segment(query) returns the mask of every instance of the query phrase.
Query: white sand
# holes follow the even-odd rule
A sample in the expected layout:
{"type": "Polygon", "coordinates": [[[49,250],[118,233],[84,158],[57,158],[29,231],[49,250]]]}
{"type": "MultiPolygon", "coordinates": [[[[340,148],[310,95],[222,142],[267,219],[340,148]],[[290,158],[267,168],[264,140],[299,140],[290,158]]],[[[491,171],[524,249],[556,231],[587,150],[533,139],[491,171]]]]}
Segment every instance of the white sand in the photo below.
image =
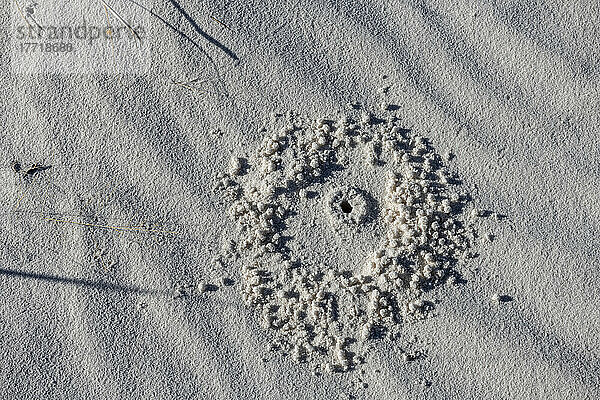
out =
{"type": "MultiPolygon", "coordinates": [[[[600,281],[598,247],[600,165],[599,112],[600,10],[594,1],[565,5],[561,2],[500,2],[476,6],[467,1],[369,1],[332,3],[303,1],[221,2],[164,1],[149,7],[154,15],[122,0],[108,3],[147,26],[152,57],[144,76],[14,74],[11,68],[12,41],[2,41],[2,107],[0,217],[0,398],[308,398],[545,399],[594,399],[600,397],[600,281]],[[244,304],[239,262],[216,262],[225,244],[238,239],[235,222],[227,217],[228,201],[214,190],[218,174],[229,170],[231,157],[251,157],[274,124],[271,114],[293,111],[315,118],[354,112],[347,104],[357,102],[375,111],[381,103],[397,105],[392,112],[404,127],[431,140],[437,153],[455,155],[447,164],[464,182],[463,188],[474,198],[468,205],[507,216],[497,222],[493,216],[478,219],[474,227],[480,235],[471,248],[480,255],[459,268],[465,283],[439,285],[429,294],[436,302],[434,312],[422,321],[402,324],[397,339],[371,340],[364,362],[348,372],[314,374],[311,366],[269,348],[274,335],[262,327],[255,309],[244,304]],[[172,83],[197,79],[192,90],[172,83]],[[52,168],[26,174],[33,164],[52,168]],[[234,280],[231,286],[221,283],[223,276],[234,280]],[[406,362],[402,354],[419,356],[406,362]]],[[[321,202],[299,212],[299,222],[289,229],[309,257],[326,257],[326,240],[313,240],[302,219],[327,226],[321,202]]],[[[336,265],[360,263],[373,243],[367,234],[336,254],[336,265]]],[[[14,3],[0,25],[12,36],[14,3]]],[[[101,5],[90,20],[104,21],[101,5]]]]}

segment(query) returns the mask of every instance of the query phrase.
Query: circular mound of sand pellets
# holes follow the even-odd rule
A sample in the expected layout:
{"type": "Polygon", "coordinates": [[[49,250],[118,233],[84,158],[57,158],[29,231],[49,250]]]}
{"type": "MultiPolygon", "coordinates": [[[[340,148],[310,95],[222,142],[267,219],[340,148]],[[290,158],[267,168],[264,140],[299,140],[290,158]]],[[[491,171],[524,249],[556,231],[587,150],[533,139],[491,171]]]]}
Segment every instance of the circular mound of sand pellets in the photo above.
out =
{"type": "MultiPolygon", "coordinates": [[[[394,116],[379,118],[366,115],[358,121],[345,116],[336,120],[320,119],[312,120],[288,113],[281,128],[268,129],[260,147],[244,162],[237,158],[232,159],[229,173],[221,175],[218,187],[230,202],[228,213],[237,226],[235,245],[242,261],[241,273],[242,293],[245,302],[257,312],[263,326],[273,333],[272,348],[284,352],[320,371],[346,371],[364,362],[369,342],[382,337],[395,337],[401,334],[402,324],[425,318],[433,307],[424,294],[454,276],[457,264],[466,258],[473,231],[462,211],[468,200],[438,154],[424,137],[402,128],[394,116]],[[328,218],[334,232],[357,229],[366,224],[380,224],[384,233],[360,265],[328,265],[317,259],[298,258],[288,244],[294,235],[288,228],[290,218],[296,214],[308,192],[322,197],[322,207],[314,212],[328,218]],[[357,162],[371,167],[385,184],[364,189],[342,181],[339,174],[357,162]],[[371,196],[378,197],[381,201],[368,201],[371,196]]],[[[352,240],[346,240],[346,246],[353,246],[352,240]]]]}

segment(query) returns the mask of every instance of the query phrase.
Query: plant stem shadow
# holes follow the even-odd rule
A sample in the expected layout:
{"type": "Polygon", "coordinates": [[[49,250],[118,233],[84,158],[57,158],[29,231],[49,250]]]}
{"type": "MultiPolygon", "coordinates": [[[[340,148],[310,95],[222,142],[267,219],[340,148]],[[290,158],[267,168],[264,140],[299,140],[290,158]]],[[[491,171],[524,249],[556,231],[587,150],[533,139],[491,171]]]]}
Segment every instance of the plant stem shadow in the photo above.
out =
{"type": "Polygon", "coordinates": [[[69,277],[47,274],[24,271],[10,269],[0,268],[0,275],[17,278],[42,280],[47,282],[63,284],[68,284],[80,287],[108,291],[119,292],[129,294],[142,294],[160,296],[167,296],[171,294],[169,291],[163,290],[147,289],[138,287],[99,281],[95,281],[87,279],[69,277]]]}
{"type": "Polygon", "coordinates": [[[213,45],[217,47],[235,61],[240,61],[236,54],[224,45],[201,29],[197,23],[181,6],[177,1],[173,0],[168,0],[186,20],[191,24],[195,31],[199,34],[206,40],[213,45]]]}

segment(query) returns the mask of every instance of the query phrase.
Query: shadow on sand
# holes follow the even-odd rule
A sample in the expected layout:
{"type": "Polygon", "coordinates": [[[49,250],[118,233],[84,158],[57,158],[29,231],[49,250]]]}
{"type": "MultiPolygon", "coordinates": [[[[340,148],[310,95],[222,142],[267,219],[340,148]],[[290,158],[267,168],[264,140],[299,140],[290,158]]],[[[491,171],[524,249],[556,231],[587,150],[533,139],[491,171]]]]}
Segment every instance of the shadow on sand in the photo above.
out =
{"type": "Polygon", "coordinates": [[[161,296],[167,296],[171,294],[171,292],[164,290],[160,290],[148,289],[100,281],[95,281],[87,279],[67,277],[47,274],[0,268],[0,276],[4,276],[17,278],[34,279],[53,283],[68,284],[80,287],[108,291],[118,292],[130,294],[145,294],[161,296]]]}

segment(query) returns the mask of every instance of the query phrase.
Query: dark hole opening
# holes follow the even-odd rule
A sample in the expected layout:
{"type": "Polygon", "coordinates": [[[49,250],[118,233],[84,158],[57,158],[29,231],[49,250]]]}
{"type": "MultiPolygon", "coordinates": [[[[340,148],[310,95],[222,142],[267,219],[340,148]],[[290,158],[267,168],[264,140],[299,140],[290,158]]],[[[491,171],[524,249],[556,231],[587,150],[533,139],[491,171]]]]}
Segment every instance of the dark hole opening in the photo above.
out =
{"type": "Polygon", "coordinates": [[[352,207],[348,201],[344,200],[340,203],[341,210],[345,213],[349,213],[352,212],[352,207]]]}

